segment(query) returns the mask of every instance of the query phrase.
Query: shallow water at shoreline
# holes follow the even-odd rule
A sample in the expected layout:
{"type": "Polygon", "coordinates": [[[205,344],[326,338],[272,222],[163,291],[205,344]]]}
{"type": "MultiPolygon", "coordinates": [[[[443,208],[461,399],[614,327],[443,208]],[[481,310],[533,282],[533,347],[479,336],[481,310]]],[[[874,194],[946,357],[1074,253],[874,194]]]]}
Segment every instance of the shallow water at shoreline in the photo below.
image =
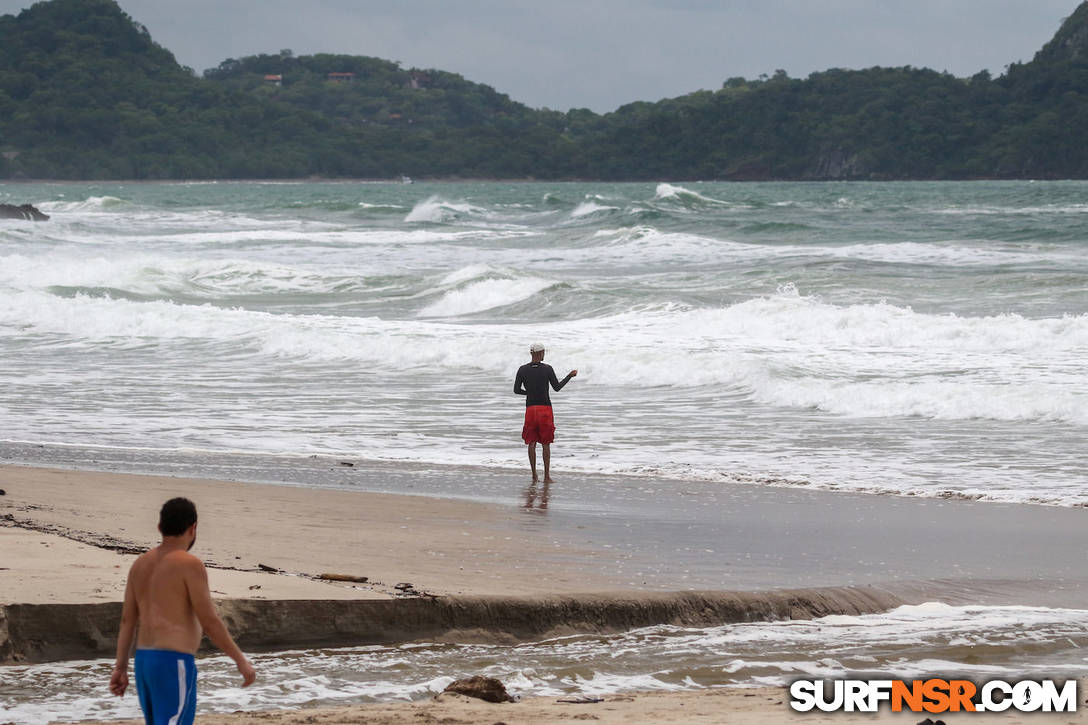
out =
{"type": "MultiPolygon", "coordinates": [[[[430,697],[458,677],[480,674],[501,678],[512,693],[521,696],[600,695],[633,690],[673,690],[752,685],[784,685],[797,677],[879,676],[906,679],[959,675],[973,680],[1083,677],[1088,671],[1088,611],[1017,607],[957,607],[933,603],[902,607],[881,615],[837,616],[808,621],[750,623],[698,629],[660,626],[609,636],[581,635],[513,646],[441,644],[417,644],[283,652],[252,655],[261,678],[253,688],[241,690],[231,661],[221,656],[200,659],[200,706],[203,712],[338,705],[430,697]]],[[[134,696],[119,700],[107,694],[110,660],[3,667],[5,689],[0,694],[0,709],[18,722],[139,716],[134,696]]]]}

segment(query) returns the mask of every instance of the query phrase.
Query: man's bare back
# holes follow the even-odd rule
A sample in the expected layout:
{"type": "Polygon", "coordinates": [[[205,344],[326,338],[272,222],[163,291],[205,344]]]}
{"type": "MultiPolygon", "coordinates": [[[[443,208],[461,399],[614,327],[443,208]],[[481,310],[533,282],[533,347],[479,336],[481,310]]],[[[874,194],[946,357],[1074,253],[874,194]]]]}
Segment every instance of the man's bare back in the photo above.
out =
{"type": "Polygon", "coordinates": [[[139,557],[130,570],[128,586],[131,587],[139,614],[137,647],[170,650],[195,654],[200,644],[202,629],[189,591],[200,591],[200,579],[207,580],[203,564],[198,558],[184,551],[171,551],[159,546],[139,557]]]}
{"type": "MultiPolygon", "coordinates": [[[[163,535],[161,544],[142,555],[133,563],[128,576],[117,648],[117,658],[109,687],[116,696],[123,695],[128,686],[128,663],[135,639],[137,651],[137,675],[141,705],[149,722],[153,705],[161,713],[163,705],[152,702],[152,693],[159,689],[149,661],[154,657],[183,659],[182,667],[192,667],[190,688],[181,687],[179,694],[171,690],[159,698],[168,700],[171,713],[176,705],[189,719],[175,719],[170,722],[190,722],[195,708],[195,665],[193,658],[204,634],[227,655],[234,660],[246,687],[256,679],[255,671],[233,640],[215,609],[211,596],[206,569],[200,559],[188,553],[196,538],[196,509],[187,499],[173,499],[162,506],[159,528],[163,535]],[[141,654],[148,662],[141,678],[141,654]]],[[[172,675],[164,677],[172,688],[178,683],[177,670],[171,670],[172,675]]]]}

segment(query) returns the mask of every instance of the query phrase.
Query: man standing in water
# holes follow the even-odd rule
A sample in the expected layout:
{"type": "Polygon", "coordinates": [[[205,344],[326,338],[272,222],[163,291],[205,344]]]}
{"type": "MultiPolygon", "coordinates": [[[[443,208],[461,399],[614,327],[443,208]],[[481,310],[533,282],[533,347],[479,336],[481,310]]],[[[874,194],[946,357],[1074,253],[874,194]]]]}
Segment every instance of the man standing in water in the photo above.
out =
{"type": "Polygon", "coordinates": [[[200,559],[188,553],[196,539],[197,517],[195,505],[186,498],[173,498],[161,507],[159,526],[162,538],[160,545],[139,557],[133,564],[128,576],[117,648],[117,658],[110,682],[111,693],[122,696],[128,687],[128,661],[136,638],[135,676],[139,701],[148,725],[190,725],[195,718],[196,680],[195,655],[203,633],[235,662],[245,687],[253,683],[256,677],[254,669],[233,640],[213,606],[206,570],[200,559]]]}
{"type": "Polygon", "coordinates": [[[536,462],[536,444],[541,442],[544,468],[544,483],[551,483],[550,472],[550,445],[553,441],[555,429],[549,391],[549,384],[557,393],[577,374],[577,370],[571,370],[562,381],[558,380],[552,367],[542,362],[545,354],[544,344],[535,343],[530,346],[531,361],[518,369],[514,385],[514,393],[526,396],[526,409],[522,436],[524,441],[528,446],[528,455],[534,482],[538,481],[536,462]]]}

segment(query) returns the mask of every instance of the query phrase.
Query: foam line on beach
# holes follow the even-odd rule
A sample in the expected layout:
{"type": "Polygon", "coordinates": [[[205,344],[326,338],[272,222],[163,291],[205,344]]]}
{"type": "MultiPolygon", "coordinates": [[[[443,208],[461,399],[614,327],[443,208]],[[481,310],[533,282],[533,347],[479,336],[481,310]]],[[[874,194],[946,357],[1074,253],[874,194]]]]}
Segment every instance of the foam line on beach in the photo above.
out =
{"type": "MultiPolygon", "coordinates": [[[[891,593],[875,587],[825,587],[742,592],[611,593],[537,597],[458,596],[367,601],[238,599],[218,602],[221,614],[243,649],[268,651],[304,647],[338,647],[418,641],[483,642],[509,643],[580,633],[614,633],[652,625],[708,626],[732,623],[816,618],[831,615],[858,615],[885,611],[904,603],[891,593]]],[[[120,602],[85,604],[11,604],[0,606],[0,664],[29,663],[101,657],[113,654],[120,617],[120,602]]]]}

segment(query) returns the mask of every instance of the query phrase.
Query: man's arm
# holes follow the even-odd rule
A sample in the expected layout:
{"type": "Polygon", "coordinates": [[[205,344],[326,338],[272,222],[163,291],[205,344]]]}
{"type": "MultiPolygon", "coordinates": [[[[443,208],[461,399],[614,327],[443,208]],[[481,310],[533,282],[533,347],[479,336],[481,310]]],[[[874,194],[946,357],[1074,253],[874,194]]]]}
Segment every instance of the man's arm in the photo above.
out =
{"type": "Polygon", "coordinates": [[[191,561],[186,562],[186,583],[192,608],[201,626],[211,642],[234,661],[239,672],[243,677],[243,687],[252,684],[256,678],[255,670],[236,644],[215,609],[211,596],[206,569],[199,559],[192,557],[191,561]]]}
{"type": "Polygon", "coordinates": [[[524,380],[521,367],[519,369],[516,375],[514,386],[514,393],[520,395],[527,395],[528,392],[524,385],[524,380]]]}
{"type": "Polygon", "coordinates": [[[553,389],[557,392],[561,390],[573,377],[577,376],[577,370],[571,370],[565,378],[561,381],[558,381],[553,370],[550,374],[550,382],[553,389]]]}
{"type": "Polygon", "coordinates": [[[126,589],[117,644],[117,652],[115,666],[111,675],[109,687],[112,694],[122,696],[126,690],[129,683],[128,672],[128,662],[131,655],[139,613],[138,606],[132,581],[132,570],[130,569],[126,584],[126,589]]]}

